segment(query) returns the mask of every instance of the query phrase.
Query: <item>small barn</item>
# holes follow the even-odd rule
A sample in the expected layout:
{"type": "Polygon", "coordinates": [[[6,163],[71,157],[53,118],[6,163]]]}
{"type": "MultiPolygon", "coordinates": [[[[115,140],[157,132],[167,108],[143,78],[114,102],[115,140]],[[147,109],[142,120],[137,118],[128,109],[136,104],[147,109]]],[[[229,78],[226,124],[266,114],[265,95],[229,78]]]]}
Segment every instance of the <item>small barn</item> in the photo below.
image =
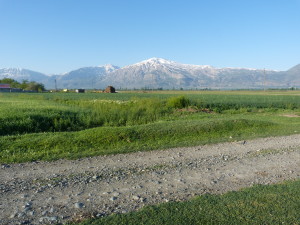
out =
{"type": "Polygon", "coordinates": [[[75,92],[78,93],[85,93],[85,89],[76,89],[75,92]]]}
{"type": "Polygon", "coordinates": [[[10,92],[11,90],[10,84],[4,84],[0,83],[0,92],[10,92]]]}
{"type": "Polygon", "coordinates": [[[112,86],[108,86],[104,91],[104,93],[116,93],[116,91],[114,87],[112,86]]]}

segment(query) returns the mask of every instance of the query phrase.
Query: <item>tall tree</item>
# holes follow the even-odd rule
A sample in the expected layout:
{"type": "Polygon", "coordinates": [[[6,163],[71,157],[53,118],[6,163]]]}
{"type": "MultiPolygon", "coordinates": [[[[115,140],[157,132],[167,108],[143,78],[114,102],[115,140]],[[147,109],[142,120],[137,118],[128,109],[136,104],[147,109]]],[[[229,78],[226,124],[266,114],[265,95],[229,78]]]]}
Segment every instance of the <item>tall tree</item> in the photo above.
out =
{"type": "Polygon", "coordinates": [[[35,82],[33,81],[29,82],[28,80],[23,80],[22,83],[20,83],[13,79],[9,78],[5,78],[1,80],[0,79],[0,83],[10,84],[11,88],[19,88],[25,90],[29,90],[34,91],[41,92],[45,90],[44,84],[35,82]]]}

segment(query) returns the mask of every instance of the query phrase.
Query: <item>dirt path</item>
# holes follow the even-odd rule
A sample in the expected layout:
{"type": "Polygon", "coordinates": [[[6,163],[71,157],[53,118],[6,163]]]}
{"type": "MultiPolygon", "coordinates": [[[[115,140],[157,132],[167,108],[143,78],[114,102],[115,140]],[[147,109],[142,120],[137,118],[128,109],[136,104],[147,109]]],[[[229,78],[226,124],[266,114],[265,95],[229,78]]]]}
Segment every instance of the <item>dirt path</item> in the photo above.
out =
{"type": "Polygon", "coordinates": [[[71,161],[63,160],[49,163],[45,162],[5,165],[1,165],[0,174],[0,224],[42,224],[64,222],[73,219],[79,219],[90,215],[99,216],[107,215],[113,212],[122,213],[138,209],[146,205],[170,201],[185,200],[193,196],[205,193],[221,193],[231,190],[236,190],[256,184],[269,184],[300,177],[300,135],[282,137],[274,137],[249,141],[236,142],[187,148],[178,148],[161,151],[141,152],[123,155],[105,156],[71,161]]]}

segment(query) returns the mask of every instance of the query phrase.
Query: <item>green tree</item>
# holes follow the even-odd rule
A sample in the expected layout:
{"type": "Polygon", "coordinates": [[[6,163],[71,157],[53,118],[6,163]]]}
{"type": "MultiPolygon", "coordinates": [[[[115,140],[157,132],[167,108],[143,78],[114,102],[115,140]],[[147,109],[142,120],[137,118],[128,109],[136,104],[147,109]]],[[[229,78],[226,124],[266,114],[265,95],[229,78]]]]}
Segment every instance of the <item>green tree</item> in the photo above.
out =
{"type": "Polygon", "coordinates": [[[20,83],[20,88],[24,90],[28,90],[30,89],[26,89],[28,85],[28,80],[23,80],[21,84],[20,83]]]}
{"type": "Polygon", "coordinates": [[[41,92],[45,90],[44,84],[40,83],[38,83],[34,81],[29,82],[28,80],[23,80],[22,83],[20,83],[13,79],[9,78],[5,78],[1,80],[0,79],[0,83],[9,84],[10,84],[11,88],[21,88],[19,89],[34,91],[41,92]]]}
{"type": "Polygon", "coordinates": [[[13,88],[20,88],[20,83],[13,79],[9,78],[5,78],[1,80],[0,79],[0,83],[7,84],[11,84],[9,85],[13,88]]]}
{"type": "Polygon", "coordinates": [[[26,83],[26,88],[25,86],[24,90],[30,90],[34,91],[41,92],[45,90],[45,88],[43,84],[32,81],[33,82],[30,82],[26,83]]]}

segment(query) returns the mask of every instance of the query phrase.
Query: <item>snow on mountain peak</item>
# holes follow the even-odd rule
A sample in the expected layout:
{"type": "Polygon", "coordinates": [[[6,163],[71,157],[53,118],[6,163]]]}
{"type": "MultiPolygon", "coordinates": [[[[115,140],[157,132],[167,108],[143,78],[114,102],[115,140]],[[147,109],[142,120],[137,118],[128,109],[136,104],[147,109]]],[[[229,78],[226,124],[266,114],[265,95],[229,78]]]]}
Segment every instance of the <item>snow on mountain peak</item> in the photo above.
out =
{"type": "Polygon", "coordinates": [[[113,72],[114,71],[120,68],[111,64],[104,64],[106,65],[98,66],[104,68],[107,73],[113,72]]]}
{"type": "Polygon", "coordinates": [[[176,62],[168,60],[161,58],[154,57],[147,60],[141,62],[147,63],[151,63],[164,64],[169,64],[176,63],[176,62]]]}
{"type": "Polygon", "coordinates": [[[171,61],[161,58],[154,57],[149,59],[148,59],[132,65],[137,66],[145,65],[150,66],[161,65],[165,64],[169,65],[172,64],[176,64],[176,62],[171,61]]]}
{"type": "Polygon", "coordinates": [[[124,68],[140,67],[147,68],[157,69],[159,67],[164,67],[181,70],[186,70],[191,71],[189,70],[210,69],[214,68],[208,65],[200,65],[184,64],[169,60],[161,58],[154,57],[134,64],[123,67],[124,68]]]}
{"type": "Polygon", "coordinates": [[[24,69],[22,68],[3,68],[0,70],[7,72],[20,72],[24,69]]]}

